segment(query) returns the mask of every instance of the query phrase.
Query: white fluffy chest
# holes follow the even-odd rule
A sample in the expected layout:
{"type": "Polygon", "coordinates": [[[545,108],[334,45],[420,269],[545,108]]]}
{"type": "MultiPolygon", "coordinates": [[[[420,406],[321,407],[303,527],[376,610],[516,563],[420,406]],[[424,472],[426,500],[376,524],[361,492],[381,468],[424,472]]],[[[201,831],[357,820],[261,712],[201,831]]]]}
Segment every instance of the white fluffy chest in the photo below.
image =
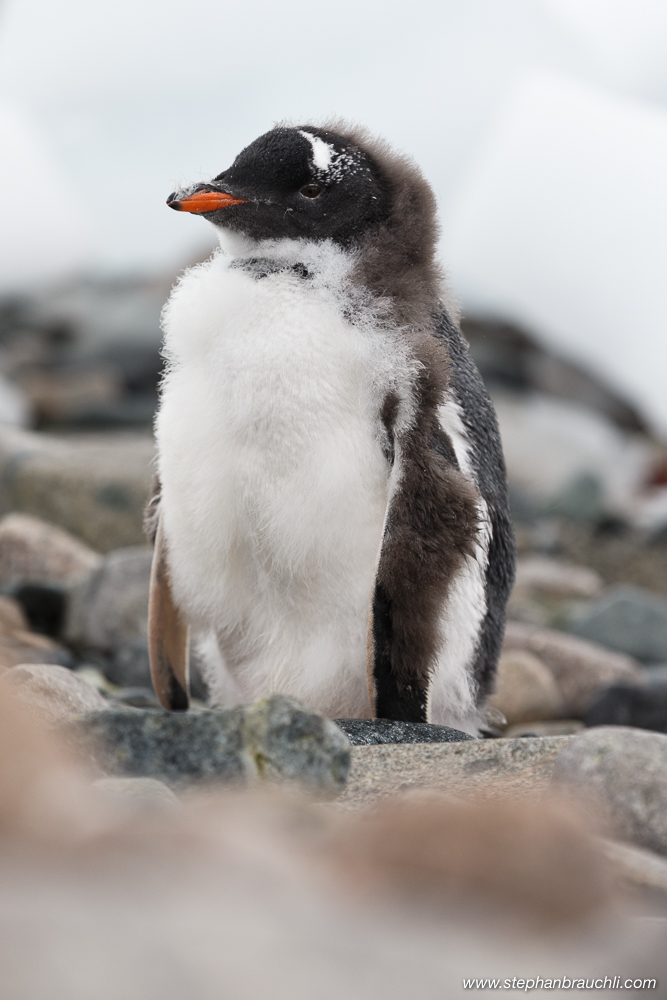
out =
{"type": "Polygon", "coordinates": [[[352,325],[344,316],[337,297],[325,287],[285,272],[258,279],[218,258],[189,273],[173,295],[165,314],[166,348],[170,363],[157,424],[164,515],[175,594],[194,625],[215,629],[231,668],[251,663],[255,673],[280,671],[284,660],[292,658],[291,675],[299,674],[298,659],[308,656],[332,661],[358,660],[362,673],[367,611],[386,507],[389,470],[380,445],[378,414],[389,376],[385,373],[387,350],[382,333],[352,325]]]}

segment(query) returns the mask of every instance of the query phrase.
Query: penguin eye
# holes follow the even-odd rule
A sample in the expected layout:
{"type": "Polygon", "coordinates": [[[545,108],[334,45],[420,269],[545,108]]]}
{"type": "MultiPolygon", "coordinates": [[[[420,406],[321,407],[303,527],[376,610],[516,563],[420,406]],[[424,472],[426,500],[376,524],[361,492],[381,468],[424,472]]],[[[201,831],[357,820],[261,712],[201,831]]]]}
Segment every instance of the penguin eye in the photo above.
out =
{"type": "Polygon", "coordinates": [[[312,183],[306,185],[300,189],[300,194],[305,197],[311,199],[317,198],[321,193],[322,189],[319,185],[312,183]]]}

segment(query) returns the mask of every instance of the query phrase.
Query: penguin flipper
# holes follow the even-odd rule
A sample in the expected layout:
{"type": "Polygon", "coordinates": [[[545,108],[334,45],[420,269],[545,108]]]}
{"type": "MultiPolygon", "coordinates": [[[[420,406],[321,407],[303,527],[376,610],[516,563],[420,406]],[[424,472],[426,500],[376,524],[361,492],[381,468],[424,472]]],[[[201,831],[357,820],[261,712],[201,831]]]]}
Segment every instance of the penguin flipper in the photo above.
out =
{"type": "Polygon", "coordinates": [[[164,708],[174,711],[186,711],[189,707],[189,671],[188,652],[189,630],[182,620],[174,602],[169,579],[166,542],[161,515],[158,515],[150,582],[148,620],[148,639],[150,670],[156,695],[164,708]]]}
{"type": "Polygon", "coordinates": [[[412,426],[394,435],[392,407],[385,407],[389,419],[382,418],[392,445],[388,450],[392,466],[388,508],[370,605],[367,653],[367,666],[372,714],[377,717],[410,722],[427,722],[430,683],[442,642],[443,613],[452,587],[467,557],[472,556],[480,525],[479,494],[474,484],[462,473],[451,450],[435,437],[438,395],[435,380],[444,364],[423,367],[416,393],[416,416],[412,426]]]}

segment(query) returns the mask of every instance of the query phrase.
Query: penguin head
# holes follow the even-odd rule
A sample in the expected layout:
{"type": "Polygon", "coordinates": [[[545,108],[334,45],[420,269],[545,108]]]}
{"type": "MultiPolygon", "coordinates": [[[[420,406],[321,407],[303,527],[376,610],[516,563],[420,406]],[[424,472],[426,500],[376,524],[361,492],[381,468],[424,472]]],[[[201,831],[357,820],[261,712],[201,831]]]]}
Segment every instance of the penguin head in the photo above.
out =
{"type": "Polygon", "coordinates": [[[218,227],[236,232],[256,240],[290,238],[294,239],[331,240],[343,246],[355,245],[370,230],[387,219],[391,211],[391,193],[374,159],[352,140],[337,133],[311,126],[300,128],[277,127],[257,139],[238,155],[231,166],[206,184],[199,184],[170,195],[166,203],[173,209],[201,214],[218,227]]]}

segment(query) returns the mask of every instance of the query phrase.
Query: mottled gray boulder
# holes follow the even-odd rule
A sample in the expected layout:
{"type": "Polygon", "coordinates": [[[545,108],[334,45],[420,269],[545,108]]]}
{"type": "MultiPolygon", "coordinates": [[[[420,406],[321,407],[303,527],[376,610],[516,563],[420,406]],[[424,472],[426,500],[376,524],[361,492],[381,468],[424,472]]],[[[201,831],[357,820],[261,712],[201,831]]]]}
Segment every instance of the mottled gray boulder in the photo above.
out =
{"type": "Polygon", "coordinates": [[[152,555],[152,550],[147,546],[132,546],[109,553],[95,572],[71,591],[65,631],[67,640],[81,647],[110,651],[123,642],[142,640],[146,642],[148,597],[152,555]]]}
{"type": "Polygon", "coordinates": [[[261,778],[292,780],[334,795],[344,786],[350,762],[350,744],[344,733],[332,722],[293,699],[280,696],[274,696],[258,700],[245,708],[243,714],[243,738],[245,754],[252,759],[252,769],[261,778]]]}
{"type": "Polygon", "coordinates": [[[384,744],[442,743],[472,740],[473,737],[461,731],[444,726],[425,723],[413,723],[381,719],[336,719],[336,724],[343,730],[352,746],[384,744]]]}
{"type": "Polygon", "coordinates": [[[63,735],[76,751],[83,754],[97,771],[110,776],[153,777],[172,785],[193,781],[244,781],[247,769],[243,757],[243,713],[241,709],[217,713],[170,713],[158,710],[123,709],[117,708],[85,715],[63,726],[63,735]]]}
{"type": "Polygon", "coordinates": [[[592,603],[583,614],[570,624],[569,629],[572,633],[611,649],[631,655],[642,661],[659,663],[667,661],[667,598],[640,587],[623,584],[609,588],[600,599],[592,603]]]}
{"type": "Polygon", "coordinates": [[[616,836],[664,854],[667,853],[667,735],[617,726],[592,728],[567,740],[556,759],[551,781],[578,795],[583,805],[609,825],[616,836]]]}
{"type": "Polygon", "coordinates": [[[348,739],[335,724],[291,699],[276,696],[231,710],[176,713],[136,709],[112,710],[86,715],[63,726],[63,732],[68,742],[99,771],[108,775],[158,778],[169,785],[221,781],[239,783],[261,780],[295,782],[321,794],[333,795],[344,786],[351,757],[348,739]]]}

